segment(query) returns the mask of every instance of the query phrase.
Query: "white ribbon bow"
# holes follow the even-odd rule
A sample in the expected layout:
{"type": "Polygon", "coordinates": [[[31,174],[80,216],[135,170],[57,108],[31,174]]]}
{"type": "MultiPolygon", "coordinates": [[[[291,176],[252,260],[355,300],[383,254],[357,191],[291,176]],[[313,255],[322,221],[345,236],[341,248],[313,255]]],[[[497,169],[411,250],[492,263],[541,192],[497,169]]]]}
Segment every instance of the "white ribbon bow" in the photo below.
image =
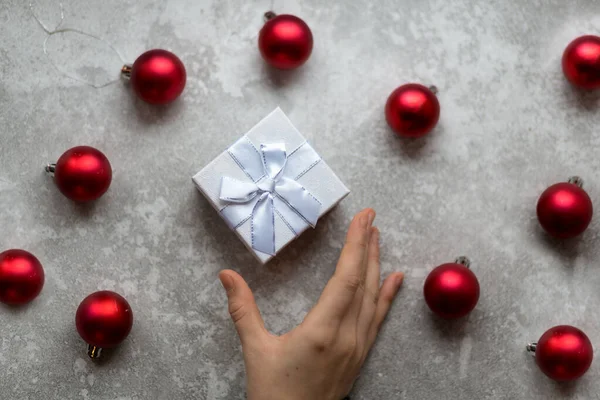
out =
{"type": "MultiPolygon", "coordinates": [[[[275,256],[275,212],[279,215],[291,231],[296,235],[308,225],[315,227],[320,213],[321,203],[300,184],[294,178],[290,178],[286,172],[288,158],[284,143],[268,144],[262,144],[260,152],[245,138],[237,142],[229,149],[229,153],[240,167],[252,181],[244,182],[228,177],[222,177],[220,195],[220,199],[230,204],[221,211],[225,219],[234,230],[251,217],[252,246],[255,250],[275,256]]],[[[308,159],[309,165],[305,166],[303,172],[307,171],[320,160],[314,161],[308,159]]],[[[316,156],[311,147],[305,144],[308,149],[316,156]]]]}

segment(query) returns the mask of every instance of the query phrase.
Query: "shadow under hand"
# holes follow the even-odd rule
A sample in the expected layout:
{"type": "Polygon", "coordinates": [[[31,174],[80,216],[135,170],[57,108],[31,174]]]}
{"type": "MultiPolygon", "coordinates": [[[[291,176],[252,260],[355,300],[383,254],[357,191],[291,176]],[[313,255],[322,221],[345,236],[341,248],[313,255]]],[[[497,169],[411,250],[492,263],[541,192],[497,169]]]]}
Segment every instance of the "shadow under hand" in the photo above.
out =
{"type": "Polygon", "coordinates": [[[337,261],[336,256],[331,257],[327,257],[328,252],[323,251],[323,246],[319,244],[324,242],[326,234],[328,230],[329,222],[334,219],[341,213],[337,207],[319,219],[318,223],[314,229],[310,228],[305,231],[296,238],[277,255],[274,260],[266,265],[272,270],[283,269],[281,268],[290,269],[297,272],[297,268],[286,268],[284,267],[295,263],[299,260],[307,259],[311,260],[315,259],[318,255],[321,256],[320,262],[327,262],[332,261],[331,265],[335,265],[337,261]],[[322,260],[324,255],[328,259],[322,260]]]}
{"type": "Polygon", "coordinates": [[[194,195],[196,204],[193,224],[196,226],[203,226],[203,229],[198,230],[194,242],[196,244],[204,242],[204,246],[217,249],[209,254],[216,254],[221,259],[217,261],[225,268],[229,268],[240,271],[243,275],[246,272],[255,270],[259,263],[245,247],[233,231],[228,226],[203,195],[198,190],[194,189],[194,195]]]}
{"type": "Polygon", "coordinates": [[[199,191],[195,190],[195,201],[197,205],[194,219],[191,223],[202,228],[196,230],[196,236],[193,240],[196,246],[202,246],[195,251],[207,253],[218,259],[209,261],[213,264],[218,265],[221,269],[230,268],[239,272],[249,284],[268,290],[272,287],[280,285],[282,281],[293,279],[307,270],[298,267],[304,264],[308,266],[313,264],[309,260],[313,260],[318,257],[320,262],[328,262],[331,257],[331,265],[335,265],[338,255],[324,251],[325,246],[325,237],[330,220],[335,218],[338,213],[334,209],[320,219],[315,229],[308,229],[283,249],[270,261],[265,265],[260,264],[237,236],[227,225],[218,213],[199,191]],[[210,251],[204,251],[208,248],[214,249],[210,251]],[[273,272],[278,276],[274,279],[273,272]]]}

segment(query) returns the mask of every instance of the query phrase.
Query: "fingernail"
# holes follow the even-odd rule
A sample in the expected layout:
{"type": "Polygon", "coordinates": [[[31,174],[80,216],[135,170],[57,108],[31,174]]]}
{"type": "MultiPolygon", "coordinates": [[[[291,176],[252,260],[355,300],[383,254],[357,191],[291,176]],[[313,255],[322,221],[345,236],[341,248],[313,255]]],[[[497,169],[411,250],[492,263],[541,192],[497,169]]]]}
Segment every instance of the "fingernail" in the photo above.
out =
{"type": "Polygon", "coordinates": [[[360,224],[362,229],[367,229],[369,225],[369,220],[368,215],[361,215],[359,219],[360,224]]]}
{"type": "Polygon", "coordinates": [[[400,288],[403,282],[404,276],[404,274],[400,274],[395,277],[394,282],[396,289],[397,292],[400,288]]]}
{"type": "Polygon", "coordinates": [[[375,213],[371,210],[370,209],[367,215],[367,227],[371,227],[375,217],[375,213]]]}
{"type": "Polygon", "coordinates": [[[234,287],[234,283],[232,277],[227,274],[219,274],[219,278],[223,287],[228,294],[234,287]]]}

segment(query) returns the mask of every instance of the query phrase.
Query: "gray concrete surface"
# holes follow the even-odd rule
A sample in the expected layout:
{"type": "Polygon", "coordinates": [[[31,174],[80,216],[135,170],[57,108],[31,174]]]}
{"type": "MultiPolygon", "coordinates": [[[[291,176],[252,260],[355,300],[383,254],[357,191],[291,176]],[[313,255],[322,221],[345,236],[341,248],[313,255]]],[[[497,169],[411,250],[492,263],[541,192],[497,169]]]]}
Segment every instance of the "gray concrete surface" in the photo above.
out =
{"type": "MultiPolygon", "coordinates": [[[[45,266],[47,281],[40,298],[20,310],[0,306],[0,399],[43,399],[244,399],[244,371],[238,342],[216,274],[225,266],[240,271],[250,282],[270,331],[285,332],[300,322],[331,275],[351,216],[362,207],[371,206],[379,211],[377,223],[383,233],[383,271],[404,270],[406,283],[354,392],[354,399],[600,399],[600,366],[597,361],[586,376],[575,385],[557,385],[543,376],[523,347],[555,324],[573,324],[587,332],[596,347],[600,341],[599,223],[596,217],[582,239],[562,244],[547,239],[538,228],[534,208],[542,189],[575,173],[581,175],[593,200],[599,200],[600,93],[577,93],[566,84],[559,67],[562,51],[571,38],[600,29],[600,3],[594,0],[480,1],[471,0],[367,1],[276,0],[273,9],[302,16],[314,30],[315,50],[307,66],[293,73],[276,73],[263,66],[256,45],[263,12],[271,8],[271,1],[178,0],[64,1],[65,25],[104,37],[130,61],[149,48],[167,48],[180,55],[190,74],[183,98],[171,107],[157,108],[138,102],[121,81],[97,90],[58,73],[42,51],[45,34],[32,17],[26,0],[2,0],[0,8],[0,248],[26,248],[38,256],[45,266]],[[353,193],[312,231],[303,235],[266,268],[259,265],[192,185],[191,176],[279,104],[353,193]],[[134,308],[135,324],[129,339],[97,366],[85,357],[85,346],[74,328],[74,314],[79,301],[96,289],[112,289],[124,294],[134,308]],[[92,206],[81,207],[64,200],[42,169],[72,145],[95,145],[107,154],[115,170],[110,192],[92,206]],[[422,297],[422,282],[430,269],[461,254],[469,256],[483,288],[480,302],[468,320],[445,323],[430,316],[422,297]],[[397,85],[410,81],[437,84],[443,113],[437,130],[425,140],[403,142],[391,135],[382,116],[385,98],[397,85]]],[[[121,61],[105,44],[73,33],[53,36],[48,43],[49,56],[67,73],[101,84],[116,78],[121,61]]],[[[34,10],[47,25],[55,25],[60,17],[57,0],[35,1],[34,10]]]]}

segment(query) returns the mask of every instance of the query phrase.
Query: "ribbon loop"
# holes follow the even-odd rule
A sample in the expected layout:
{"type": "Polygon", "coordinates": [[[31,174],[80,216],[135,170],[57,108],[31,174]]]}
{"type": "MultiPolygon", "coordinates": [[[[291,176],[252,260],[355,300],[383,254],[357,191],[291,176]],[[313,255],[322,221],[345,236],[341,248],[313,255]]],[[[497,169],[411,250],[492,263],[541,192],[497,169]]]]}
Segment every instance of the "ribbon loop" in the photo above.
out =
{"type": "Polygon", "coordinates": [[[258,195],[260,189],[254,182],[243,182],[227,177],[222,177],[221,184],[220,198],[225,201],[236,203],[245,203],[251,200],[258,195]]]}
{"type": "Polygon", "coordinates": [[[287,156],[284,143],[279,143],[277,144],[262,144],[261,147],[262,158],[264,170],[268,177],[276,181],[280,178],[285,168],[287,161],[287,156]]]}
{"type": "MultiPolygon", "coordinates": [[[[276,250],[275,231],[275,215],[276,211],[295,236],[309,225],[314,227],[317,222],[322,204],[314,196],[292,177],[285,176],[285,169],[288,159],[284,143],[262,144],[259,152],[247,139],[242,138],[229,149],[229,153],[240,167],[252,181],[244,182],[227,177],[222,177],[220,195],[220,199],[231,204],[222,210],[223,216],[234,229],[251,217],[252,228],[251,232],[253,249],[267,254],[274,255],[276,250]],[[250,206],[251,212],[247,214],[250,206]]],[[[316,163],[311,159],[304,169],[309,170],[316,163]]]]}

